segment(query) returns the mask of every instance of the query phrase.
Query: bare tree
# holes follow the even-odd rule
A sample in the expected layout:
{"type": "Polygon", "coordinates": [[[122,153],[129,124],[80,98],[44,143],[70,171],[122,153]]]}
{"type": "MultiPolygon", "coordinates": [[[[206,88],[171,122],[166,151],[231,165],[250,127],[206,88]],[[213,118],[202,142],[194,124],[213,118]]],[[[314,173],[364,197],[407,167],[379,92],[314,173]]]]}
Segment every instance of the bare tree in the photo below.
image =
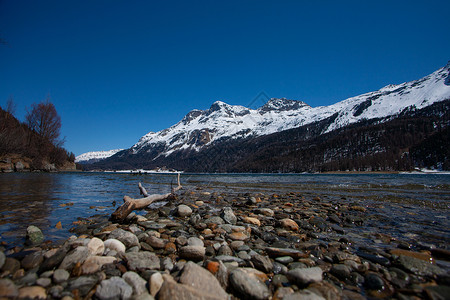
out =
{"type": "Polygon", "coordinates": [[[40,136],[45,139],[49,141],[53,144],[59,146],[63,142],[59,140],[61,125],[61,119],[56,110],[54,105],[50,101],[48,97],[45,102],[37,103],[39,104],[33,103],[31,106],[31,111],[27,110],[26,119],[26,124],[40,136]]]}
{"type": "Polygon", "coordinates": [[[16,111],[16,105],[12,96],[10,96],[7,101],[6,106],[6,111],[10,114],[14,116],[14,115],[16,111]]]}

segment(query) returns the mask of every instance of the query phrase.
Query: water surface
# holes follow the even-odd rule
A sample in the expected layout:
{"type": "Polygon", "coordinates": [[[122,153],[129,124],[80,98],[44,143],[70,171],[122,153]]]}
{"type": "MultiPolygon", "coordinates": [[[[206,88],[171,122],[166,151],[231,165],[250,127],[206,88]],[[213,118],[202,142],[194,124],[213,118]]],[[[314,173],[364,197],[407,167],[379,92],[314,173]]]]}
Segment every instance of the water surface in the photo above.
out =
{"type": "MultiPolygon", "coordinates": [[[[365,230],[378,230],[402,239],[417,240],[449,248],[450,232],[450,175],[438,174],[281,174],[182,174],[181,180],[184,190],[195,190],[200,186],[204,191],[234,194],[255,193],[263,193],[267,194],[295,192],[300,193],[308,200],[318,196],[332,203],[346,202],[367,207],[369,212],[365,230]]],[[[69,229],[78,218],[85,218],[97,214],[109,214],[115,210],[114,202],[120,206],[124,195],[139,197],[138,182],[142,182],[149,193],[167,193],[176,182],[176,175],[170,174],[76,173],[12,173],[0,175],[0,240],[8,243],[23,242],[26,226],[35,225],[42,229],[47,239],[54,240],[70,236],[69,229]],[[62,222],[63,229],[56,229],[55,224],[62,222]]],[[[349,234],[357,235],[359,233],[349,230],[349,234]]]]}

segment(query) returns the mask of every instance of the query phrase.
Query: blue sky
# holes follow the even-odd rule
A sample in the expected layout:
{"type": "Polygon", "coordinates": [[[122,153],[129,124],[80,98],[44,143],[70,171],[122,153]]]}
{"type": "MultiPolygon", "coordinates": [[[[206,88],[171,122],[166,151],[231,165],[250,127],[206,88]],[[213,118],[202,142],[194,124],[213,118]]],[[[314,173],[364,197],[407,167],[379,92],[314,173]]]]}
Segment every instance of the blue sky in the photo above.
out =
{"type": "Polygon", "coordinates": [[[198,1],[30,1],[0,0],[0,36],[7,44],[0,44],[0,104],[3,108],[10,96],[17,105],[16,116],[23,121],[26,107],[50,97],[62,119],[62,135],[66,137],[65,147],[77,155],[89,151],[130,147],[149,131],[158,131],[173,125],[192,109],[207,109],[216,100],[247,106],[262,90],[270,97],[283,97],[304,101],[313,106],[327,105],[392,84],[396,84],[420,78],[445,65],[450,58],[450,37],[448,29],[448,16],[450,1],[198,1]]]}

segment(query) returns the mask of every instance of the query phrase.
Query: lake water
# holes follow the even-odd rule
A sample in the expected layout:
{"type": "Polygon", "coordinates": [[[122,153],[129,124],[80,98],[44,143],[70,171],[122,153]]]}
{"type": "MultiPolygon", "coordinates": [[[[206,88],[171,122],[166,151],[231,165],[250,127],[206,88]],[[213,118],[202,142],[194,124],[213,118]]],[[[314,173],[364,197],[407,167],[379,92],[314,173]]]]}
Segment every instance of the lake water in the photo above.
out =
{"type": "MultiPolygon", "coordinates": [[[[277,193],[300,192],[307,200],[318,196],[331,202],[344,201],[368,207],[369,216],[365,226],[370,230],[377,230],[403,239],[418,240],[449,249],[450,231],[450,175],[442,174],[288,174],[281,175],[263,174],[181,174],[181,182],[184,191],[195,190],[200,186],[204,191],[215,192],[223,192],[232,194],[261,192],[266,194],[277,193]]],[[[124,195],[139,197],[138,183],[142,182],[149,193],[165,193],[170,191],[171,184],[176,185],[176,174],[148,174],[90,173],[10,173],[0,175],[0,241],[6,241],[9,245],[23,242],[27,225],[35,225],[42,229],[47,239],[56,240],[70,236],[69,229],[78,218],[85,218],[97,214],[109,214],[115,210],[113,203],[121,204],[124,195]],[[62,223],[62,229],[54,228],[58,221],[62,223]]]]}

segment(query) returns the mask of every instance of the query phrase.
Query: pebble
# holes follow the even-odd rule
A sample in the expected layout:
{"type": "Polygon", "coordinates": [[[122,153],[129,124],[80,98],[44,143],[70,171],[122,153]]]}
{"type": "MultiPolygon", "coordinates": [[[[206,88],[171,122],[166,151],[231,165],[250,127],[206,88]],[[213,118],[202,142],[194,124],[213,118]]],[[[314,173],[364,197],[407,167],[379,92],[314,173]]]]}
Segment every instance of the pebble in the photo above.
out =
{"type": "Polygon", "coordinates": [[[19,291],[17,287],[12,280],[5,278],[1,279],[0,280],[0,298],[14,298],[18,296],[19,295],[19,291]]]}
{"type": "Polygon", "coordinates": [[[137,237],[132,233],[119,228],[112,231],[109,236],[109,239],[116,239],[120,241],[128,248],[134,247],[135,246],[139,246],[139,241],[137,237]]]}
{"type": "Polygon", "coordinates": [[[80,236],[73,236],[57,248],[48,242],[30,247],[0,248],[0,298],[18,298],[19,292],[33,294],[38,298],[77,299],[85,298],[108,299],[260,299],[345,299],[425,297],[432,299],[444,298],[448,293],[448,264],[444,262],[430,263],[438,259],[448,260],[450,251],[420,241],[416,243],[403,241],[383,233],[371,233],[359,227],[372,214],[344,200],[324,197],[309,199],[296,193],[265,195],[240,194],[232,197],[222,193],[202,194],[194,190],[181,195],[177,202],[150,209],[145,217],[134,214],[122,224],[112,223],[97,217],[86,219],[76,231],[80,236]],[[186,215],[179,215],[185,205],[191,211],[186,215]],[[411,249],[427,249],[418,253],[411,249]]]}
{"type": "Polygon", "coordinates": [[[231,285],[236,291],[239,295],[245,298],[259,299],[262,300],[267,299],[271,296],[267,287],[263,282],[248,275],[248,273],[244,271],[239,267],[231,272],[229,279],[231,285]]]}
{"type": "Polygon", "coordinates": [[[47,297],[46,289],[40,286],[30,286],[28,287],[24,287],[20,289],[19,288],[19,293],[18,298],[21,299],[46,299],[47,297]]]}
{"type": "Polygon", "coordinates": [[[188,285],[194,289],[201,290],[204,294],[208,294],[216,297],[224,299],[228,298],[228,294],[224,290],[217,279],[209,272],[204,268],[192,262],[187,262],[183,268],[179,281],[180,283],[188,285]]]}
{"type": "Polygon", "coordinates": [[[62,269],[58,269],[54,271],[53,276],[53,281],[57,284],[63,283],[64,282],[68,280],[70,275],[66,270],[62,269]]]}
{"type": "Polygon", "coordinates": [[[4,253],[1,251],[0,252],[0,269],[2,268],[5,262],[6,257],[4,253]]]}
{"type": "Polygon", "coordinates": [[[26,236],[27,243],[34,245],[41,244],[44,240],[44,236],[41,230],[37,227],[33,225],[29,226],[28,226],[26,230],[27,231],[26,236]]]}
{"type": "Polygon", "coordinates": [[[294,231],[298,231],[299,229],[299,225],[294,221],[290,219],[285,218],[285,219],[280,220],[281,226],[286,229],[289,230],[294,231]]]}
{"type": "Polygon", "coordinates": [[[127,267],[128,265],[129,270],[134,271],[144,270],[146,269],[155,270],[159,270],[160,268],[160,261],[159,259],[154,253],[146,251],[140,251],[142,252],[126,253],[124,256],[127,262],[127,267]]]}
{"type": "Polygon", "coordinates": [[[179,249],[179,253],[180,257],[186,259],[196,261],[204,260],[203,259],[205,255],[206,248],[202,246],[184,246],[179,249]]]}
{"type": "Polygon", "coordinates": [[[130,299],[132,295],[133,291],[131,286],[127,284],[125,280],[119,277],[114,276],[107,280],[103,280],[97,288],[95,294],[98,298],[102,300],[121,299],[130,299]]]}
{"type": "Polygon", "coordinates": [[[224,207],[221,212],[220,216],[226,223],[235,225],[237,221],[237,218],[234,213],[231,207],[224,207]]]}
{"type": "Polygon", "coordinates": [[[124,273],[122,277],[125,281],[127,284],[131,286],[133,291],[133,295],[139,295],[143,294],[147,292],[146,283],[146,281],[140,276],[136,273],[132,271],[127,271],[129,272],[124,273]]]}
{"type": "Polygon", "coordinates": [[[287,272],[287,276],[290,281],[300,286],[305,286],[311,283],[323,281],[323,272],[321,268],[317,267],[313,267],[311,268],[298,268],[291,270],[287,272]]]}
{"type": "Polygon", "coordinates": [[[159,291],[164,281],[162,276],[161,273],[157,272],[151,275],[149,282],[149,287],[150,293],[152,296],[156,296],[156,295],[159,291]]]}
{"type": "Polygon", "coordinates": [[[64,269],[69,271],[73,269],[74,266],[78,263],[83,263],[90,254],[88,248],[84,246],[80,246],[69,252],[65,257],[61,263],[59,267],[60,269],[64,269]]]}
{"type": "Polygon", "coordinates": [[[126,249],[125,245],[120,241],[116,239],[107,239],[104,243],[105,251],[113,250],[117,252],[118,253],[125,253],[126,249]]]}
{"type": "Polygon", "coordinates": [[[181,217],[187,217],[191,215],[192,214],[192,210],[189,206],[182,204],[177,207],[177,215],[181,217]]]}
{"type": "Polygon", "coordinates": [[[101,255],[103,254],[105,250],[105,246],[102,240],[98,238],[95,237],[91,239],[87,245],[87,247],[91,255],[101,255]]]}

